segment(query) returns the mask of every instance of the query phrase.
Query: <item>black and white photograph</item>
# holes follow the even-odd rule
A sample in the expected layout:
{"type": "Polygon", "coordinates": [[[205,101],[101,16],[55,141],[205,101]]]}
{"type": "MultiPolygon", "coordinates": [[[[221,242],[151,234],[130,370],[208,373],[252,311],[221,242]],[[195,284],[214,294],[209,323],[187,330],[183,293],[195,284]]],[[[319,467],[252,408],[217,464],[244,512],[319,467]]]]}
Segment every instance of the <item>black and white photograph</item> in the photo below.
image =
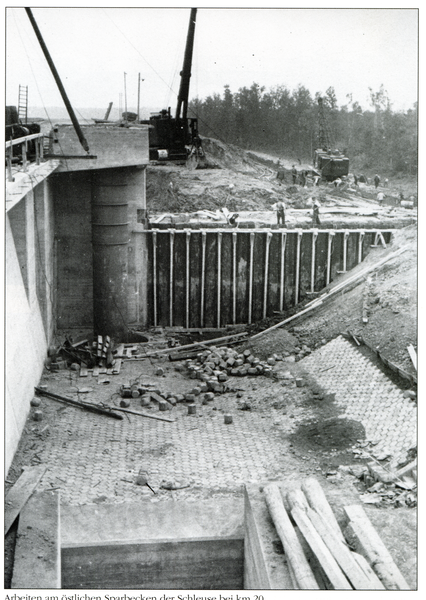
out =
{"type": "Polygon", "coordinates": [[[4,7],[5,97],[4,312],[4,600],[273,600],[306,590],[419,592],[423,586],[419,566],[418,481],[418,273],[419,61],[420,8],[412,6],[304,3],[236,4],[107,5],[8,4],[4,7]]]}

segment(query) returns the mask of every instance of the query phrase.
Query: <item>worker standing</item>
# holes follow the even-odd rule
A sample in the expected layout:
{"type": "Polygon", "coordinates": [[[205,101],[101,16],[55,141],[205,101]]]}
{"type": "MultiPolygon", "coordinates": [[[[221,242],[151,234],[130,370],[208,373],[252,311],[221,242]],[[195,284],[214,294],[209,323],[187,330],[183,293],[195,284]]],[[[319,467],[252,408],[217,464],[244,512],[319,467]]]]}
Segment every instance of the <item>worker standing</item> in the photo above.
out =
{"type": "Polygon", "coordinates": [[[297,171],[294,164],[293,164],[291,173],[292,173],[293,184],[296,184],[297,180],[297,171]]]}
{"type": "Polygon", "coordinates": [[[279,200],[276,204],[277,223],[278,227],[282,222],[282,226],[285,226],[285,207],[286,209],[284,202],[280,201],[279,200]]]}
{"type": "Polygon", "coordinates": [[[279,185],[281,185],[283,181],[284,183],[285,181],[285,173],[284,169],[279,160],[278,165],[277,175],[276,177],[278,180],[279,185]]]}
{"type": "Polygon", "coordinates": [[[314,227],[317,225],[321,225],[321,223],[319,217],[319,212],[320,204],[319,202],[316,198],[313,203],[312,225],[314,227]]]}
{"type": "Polygon", "coordinates": [[[376,174],[374,178],[374,182],[376,190],[378,187],[380,182],[380,178],[378,174],[376,174]]]}

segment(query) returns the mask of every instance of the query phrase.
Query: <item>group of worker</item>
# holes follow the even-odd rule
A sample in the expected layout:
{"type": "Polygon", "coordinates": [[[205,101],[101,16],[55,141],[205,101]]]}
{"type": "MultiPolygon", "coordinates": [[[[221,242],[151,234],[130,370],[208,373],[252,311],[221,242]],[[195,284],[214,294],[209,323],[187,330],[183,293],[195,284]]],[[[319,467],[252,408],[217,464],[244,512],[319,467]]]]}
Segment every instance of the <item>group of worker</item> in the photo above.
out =
{"type": "MultiPolygon", "coordinates": [[[[285,215],[286,207],[284,202],[281,200],[275,204],[276,215],[277,217],[277,225],[285,227],[286,224],[285,219],[285,215]]],[[[320,204],[317,198],[312,201],[312,226],[314,227],[322,224],[321,223],[319,217],[320,204]]]]}

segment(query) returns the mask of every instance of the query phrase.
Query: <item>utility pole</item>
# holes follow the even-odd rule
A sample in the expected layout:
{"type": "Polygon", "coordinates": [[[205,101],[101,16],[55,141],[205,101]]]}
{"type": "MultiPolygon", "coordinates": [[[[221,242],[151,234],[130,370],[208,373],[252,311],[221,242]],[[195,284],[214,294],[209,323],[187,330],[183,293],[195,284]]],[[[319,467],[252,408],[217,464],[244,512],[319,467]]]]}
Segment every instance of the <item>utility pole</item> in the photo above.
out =
{"type": "Polygon", "coordinates": [[[124,86],[125,104],[125,119],[126,125],[128,120],[127,109],[127,97],[126,78],[126,72],[124,72],[124,86]]]}
{"type": "Polygon", "coordinates": [[[138,92],[137,111],[137,121],[139,124],[140,118],[140,82],[141,80],[140,73],[138,73],[138,92]]]}

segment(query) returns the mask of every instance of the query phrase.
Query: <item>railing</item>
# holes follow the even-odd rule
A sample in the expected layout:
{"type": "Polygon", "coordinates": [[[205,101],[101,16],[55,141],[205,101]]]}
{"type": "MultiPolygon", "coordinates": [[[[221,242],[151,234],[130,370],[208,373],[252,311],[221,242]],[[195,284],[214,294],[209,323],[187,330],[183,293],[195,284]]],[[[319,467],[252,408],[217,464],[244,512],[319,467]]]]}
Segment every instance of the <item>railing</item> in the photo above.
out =
{"type": "Polygon", "coordinates": [[[37,133],[11,140],[6,142],[6,155],[7,179],[10,183],[14,181],[12,170],[13,158],[14,160],[13,151],[14,147],[20,146],[21,150],[20,155],[22,159],[22,168],[25,173],[28,169],[28,165],[30,161],[28,157],[28,146],[29,142],[33,142],[31,150],[34,149],[35,157],[35,162],[38,166],[43,158],[44,134],[40,133],[37,133]]]}

